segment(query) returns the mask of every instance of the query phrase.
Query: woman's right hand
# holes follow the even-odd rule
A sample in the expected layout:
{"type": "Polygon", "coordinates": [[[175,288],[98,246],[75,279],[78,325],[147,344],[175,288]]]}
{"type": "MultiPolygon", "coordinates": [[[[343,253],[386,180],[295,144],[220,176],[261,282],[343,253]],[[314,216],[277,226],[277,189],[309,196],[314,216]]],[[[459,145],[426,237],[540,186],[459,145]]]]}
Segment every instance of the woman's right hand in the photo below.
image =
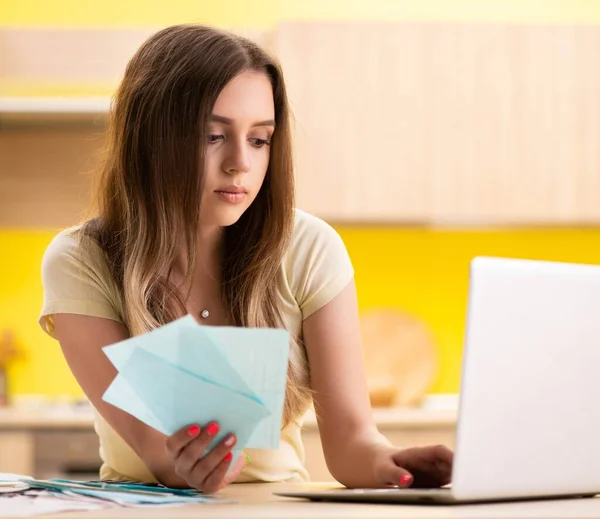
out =
{"type": "Polygon", "coordinates": [[[201,429],[199,425],[191,425],[180,430],[168,438],[166,443],[167,451],[173,460],[176,474],[184,480],[191,488],[195,488],[206,493],[215,493],[233,481],[239,474],[245,464],[245,456],[240,456],[233,470],[226,476],[232,457],[231,449],[236,443],[235,435],[229,434],[209,452],[205,452],[219,430],[219,425],[213,422],[201,429]]]}

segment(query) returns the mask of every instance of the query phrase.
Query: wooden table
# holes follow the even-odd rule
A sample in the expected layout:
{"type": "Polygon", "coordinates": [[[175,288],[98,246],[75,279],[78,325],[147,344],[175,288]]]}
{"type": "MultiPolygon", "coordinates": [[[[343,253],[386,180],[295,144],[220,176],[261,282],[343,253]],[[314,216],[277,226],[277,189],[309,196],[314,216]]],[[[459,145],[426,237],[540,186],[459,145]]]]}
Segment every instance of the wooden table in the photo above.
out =
{"type": "MultiPolygon", "coordinates": [[[[555,519],[600,518],[600,498],[503,503],[453,506],[418,505],[400,505],[320,503],[274,496],[272,492],[302,488],[298,485],[288,484],[236,484],[224,489],[219,495],[237,500],[237,504],[201,504],[177,507],[113,509],[90,512],[75,512],[43,516],[47,519],[114,519],[118,518],[129,519],[161,518],[228,519],[248,518],[255,519],[305,519],[406,518],[480,518],[511,519],[524,518],[555,519]]],[[[303,487],[331,487],[331,483],[314,483],[303,487]]]]}

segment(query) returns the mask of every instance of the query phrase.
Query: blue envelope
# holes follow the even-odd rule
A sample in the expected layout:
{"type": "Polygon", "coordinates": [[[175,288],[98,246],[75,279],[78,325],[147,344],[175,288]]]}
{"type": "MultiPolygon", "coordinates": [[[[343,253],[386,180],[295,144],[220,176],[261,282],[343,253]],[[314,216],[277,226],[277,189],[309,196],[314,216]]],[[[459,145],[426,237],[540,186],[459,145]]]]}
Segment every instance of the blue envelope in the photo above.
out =
{"type": "Polygon", "coordinates": [[[289,335],[288,331],[256,328],[204,327],[205,332],[219,348],[229,363],[237,372],[255,395],[259,395],[262,402],[270,412],[270,415],[260,422],[249,442],[249,447],[270,449],[278,446],[280,437],[287,375],[289,335]]]}
{"type": "Polygon", "coordinates": [[[197,423],[203,426],[214,420],[220,425],[220,431],[208,448],[209,451],[229,433],[235,433],[237,440],[236,444],[232,450],[233,458],[231,463],[232,467],[248,442],[258,423],[269,414],[267,408],[255,400],[195,376],[184,369],[172,366],[164,362],[157,356],[142,349],[136,349],[122,368],[120,374],[163,426],[163,433],[169,435],[192,423],[197,423]]]}
{"type": "Polygon", "coordinates": [[[243,448],[276,448],[279,442],[289,351],[289,332],[279,329],[201,326],[192,316],[186,316],[152,331],[104,348],[105,353],[119,372],[103,396],[105,401],[125,411],[152,427],[167,435],[191,423],[205,424],[214,420],[220,424],[221,432],[213,444],[229,432],[236,434],[238,441],[234,453],[235,458],[243,448]]]}
{"type": "Polygon", "coordinates": [[[219,384],[223,384],[227,387],[250,397],[256,398],[249,386],[245,383],[243,378],[230,363],[210,336],[205,330],[209,328],[200,326],[193,317],[188,315],[145,334],[140,335],[102,349],[118,370],[129,358],[137,348],[142,348],[147,351],[153,353],[172,365],[190,367],[196,375],[219,384]]]}

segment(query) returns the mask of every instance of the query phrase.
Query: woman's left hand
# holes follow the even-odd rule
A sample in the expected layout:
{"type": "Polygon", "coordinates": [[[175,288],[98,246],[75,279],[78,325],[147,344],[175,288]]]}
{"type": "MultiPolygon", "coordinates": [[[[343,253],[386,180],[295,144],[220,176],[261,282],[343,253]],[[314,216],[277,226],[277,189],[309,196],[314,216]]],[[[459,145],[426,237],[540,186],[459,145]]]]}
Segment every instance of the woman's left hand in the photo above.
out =
{"type": "Polygon", "coordinates": [[[373,466],[376,480],[380,482],[382,486],[429,488],[441,487],[450,483],[454,453],[444,446],[432,446],[411,448],[400,450],[390,447],[376,449],[373,466]]]}

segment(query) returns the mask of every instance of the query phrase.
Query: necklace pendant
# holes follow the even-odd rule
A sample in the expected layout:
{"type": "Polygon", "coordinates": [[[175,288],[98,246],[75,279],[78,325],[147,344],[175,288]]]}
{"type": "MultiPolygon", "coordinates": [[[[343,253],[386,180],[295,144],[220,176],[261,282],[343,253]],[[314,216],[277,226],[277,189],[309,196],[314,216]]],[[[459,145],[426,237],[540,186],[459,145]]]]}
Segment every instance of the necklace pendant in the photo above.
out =
{"type": "Polygon", "coordinates": [[[202,313],[201,311],[200,316],[204,319],[208,318],[210,314],[209,311],[205,309],[206,310],[202,310],[202,313]]]}

